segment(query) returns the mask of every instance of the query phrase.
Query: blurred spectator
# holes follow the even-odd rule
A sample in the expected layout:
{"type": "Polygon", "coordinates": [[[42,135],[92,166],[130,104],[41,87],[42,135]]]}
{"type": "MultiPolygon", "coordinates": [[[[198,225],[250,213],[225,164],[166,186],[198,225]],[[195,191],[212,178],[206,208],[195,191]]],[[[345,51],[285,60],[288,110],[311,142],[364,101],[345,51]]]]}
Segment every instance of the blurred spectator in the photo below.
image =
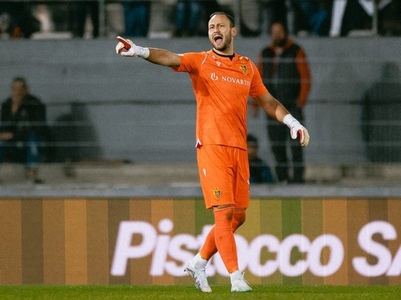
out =
{"type": "Polygon", "coordinates": [[[345,1],[347,2],[343,16],[340,34],[343,36],[348,36],[351,31],[358,30],[372,30],[372,20],[370,16],[366,12],[360,4],[359,1],[345,1]]]}
{"type": "Polygon", "coordinates": [[[33,9],[33,13],[35,17],[39,20],[40,24],[40,33],[45,34],[58,33],[63,32],[66,37],[71,37],[73,29],[72,26],[72,22],[76,22],[75,15],[73,20],[72,20],[74,12],[72,10],[74,2],[43,2],[43,4],[37,4],[34,1],[33,9]]]}
{"type": "Polygon", "coordinates": [[[82,160],[98,160],[101,156],[101,152],[96,131],[94,128],[90,119],[90,113],[88,107],[88,105],[80,102],[70,102],[70,110],[66,113],[59,115],[55,120],[52,127],[52,147],[47,159],[54,162],[61,162],[69,164],[71,162],[76,162],[82,160]]]}
{"type": "Polygon", "coordinates": [[[327,36],[329,32],[330,24],[330,17],[332,2],[332,0],[303,0],[298,3],[300,7],[305,18],[307,22],[308,27],[308,31],[313,35],[318,36],[327,36]]]}
{"type": "MultiPolygon", "coordinates": [[[[231,6],[223,5],[220,4],[219,1],[215,0],[202,0],[203,3],[204,1],[203,7],[207,21],[206,22],[205,28],[207,28],[208,20],[209,20],[209,16],[215,12],[219,12],[220,11],[225,12],[232,16],[236,16],[231,6]]],[[[256,30],[249,28],[247,24],[243,21],[242,17],[239,18],[241,19],[235,22],[239,24],[240,32],[240,34],[245,37],[252,37],[259,36],[261,32],[260,31],[259,29],[256,30]]],[[[202,32],[199,34],[203,35],[207,35],[207,32],[202,32]]]]}
{"type": "Polygon", "coordinates": [[[38,163],[40,162],[42,151],[42,143],[48,139],[48,133],[46,121],[46,108],[40,99],[30,94],[25,79],[21,77],[17,77],[13,79],[11,87],[11,96],[2,103],[1,110],[0,139],[0,162],[9,161],[9,162],[24,163],[26,166],[26,178],[36,183],[41,183],[42,181],[38,176],[38,163]]]}
{"type": "Polygon", "coordinates": [[[265,161],[261,159],[258,155],[258,140],[254,135],[248,134],[247,138],[248,156],[250,171],[250,183],[274,183],[274,178],[270,168],[265,161]]]}
{"type": "Polygon", "coordinates": [[[6,1],[4,2],[0,2],[0,11],[1,29],[3,36],[6,35],[10,38],[30,38],[32,34],[40,30],[40,22],[34,17],[31,4],[26,2],[20,2],[6,1]]]}
{"type": "Polygon", "coordinates": [[[124,7],[122,2],[118,2],[114,3],[108,3],[106,6],[106,28],[106,32],[108,37],[110,37],[114,38],[119,35],[124,35],[125,33],[125,24],[124,7]]]}
{"type": "MultiPolygon", "coordinates": [[[[304,120],[304,114],[303,110],[307,102],[307,98],[310,92],[311,78],[310,71],[305,52],[302,48],[289,38],[288,33],[283,23],[276,22],[270,27],[271,44],[260,51],[259,58],[258,67],[264,83],[272,95],[281,101],[292,115],[303,124],[304,120]]],[[[292,183],[304,183],[304,158],[303,149],[298,141],[291,139],[288,133],[288,127],[266,115],[267,119],[267,131],[271,144],[272,149],[276,162],[276,176],[278,181],[292,183]],[[287,151],[288,146],[292,154],[291,159],[288,158],[287,151]]],[[[253,105],[254,111],[254,116],[257,116],[258,105],[253,105]]]]}
{"type": "Polygon", "coordinates": [[[198,32],[199,24],[199,20],[202,7],[201,1],[195,0],[177,0],[176,10],[175,27],[174,36],[178,37],[189,36],[196,36],[200,33],[198,32]]]}
{"type": "Polygon", "coordinates": [[[52,27],[53,31],[60,32],[69,32],[73,33],[74,29],[73,24],[75,27],[77,20],[75,2],[73,1],[52,1],[42,5],[46,6],[48,17],[52,27]]]}
{"type": "Polygon", "coordinates": [[[259,28],[261,33],[268,33],[268,29],[270,28],[271,24],[277,21],[281,22],[287,26],[287,9],[285,0],[258,0],[259,22],[259,28]]]}
{"type": "Polygon", "coordinates": [[[150,19],[151,1],[130,1],[126,0],[128,1],[123,1],[124,13],[124,18],[125,30],[124,34],[129,37],[146,37],[149,31],[150,19]]]}
{"type": "Polygon", "coordinates": [[[36,18],[40,21],[41,25],[41,32],[49,33],[50,32],[54,31],[54,24],[53,22],[51,13],[47,5],[41,4],[34,7],[34,14],[36,18]]]}
{"type": "Polygon", "coordinates": [[[10,37],[8,31],[10,24],[10,18],[9,14],[3,11],[1,7],[0,9],[0,39],[7,39],[10,37]]]}
{"type": "Polygon", "coordinates": [[[397,0],[381,0],[377,1],[363,0],[356,1],[338,0],[333,0],[332,14],[331,21],[330,36],[347,36],[356,32],[361,31],[373,32],[377,31],[380,35],[401,35],[401,1],[397,0]],[[375,3],[376,5],[378,20],[378,28],[374,28],[373,20],[375,12],[375,3]]]}
{"type": "Polygon", "coordinates": [[[87,16],[89,15],[92,25],[92,38],[99,38],[99,1],[95,0],[90,1],[73,1],[73,22],[72,26],[73,30],[73,33],[75,37],[83,38],[85,34],[87,16]]]}
{"type": "Polygon", "coordinates": [[[401,118],[400,114],[401,108],[401,75],[399,65],[394,62],[385,62],[382,67],[381,78],[370,87],[364,94],[362,100],[362,136],[366,144],[366,150],[369,161],[374,162],[401,162],[401,118]]]}
{"type": "Polygon", "coordinates": [[[393,0],[387,5],[382,8],[379,12],[379,26],[378,31],[380,35],[387,36],[401,36],[401,1],[393,0]]]}

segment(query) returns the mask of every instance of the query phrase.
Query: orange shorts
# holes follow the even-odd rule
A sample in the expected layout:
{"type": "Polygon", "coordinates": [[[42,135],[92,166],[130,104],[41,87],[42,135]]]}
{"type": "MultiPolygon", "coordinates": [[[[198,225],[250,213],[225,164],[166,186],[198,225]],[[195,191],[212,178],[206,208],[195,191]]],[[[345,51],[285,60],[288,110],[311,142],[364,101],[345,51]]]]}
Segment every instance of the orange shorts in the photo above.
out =
{"type": "Polygon", "coordinates": [[[247,151],[239,148],[217,145],[205,145],[197,148],[197,156],[198,168],[202,190],[204,197],[206,208],[210,209],[214,206],[233,204],[237,208],[246,208],[249,206],[250,190],[249,177],[250,177],[247,151]]]}

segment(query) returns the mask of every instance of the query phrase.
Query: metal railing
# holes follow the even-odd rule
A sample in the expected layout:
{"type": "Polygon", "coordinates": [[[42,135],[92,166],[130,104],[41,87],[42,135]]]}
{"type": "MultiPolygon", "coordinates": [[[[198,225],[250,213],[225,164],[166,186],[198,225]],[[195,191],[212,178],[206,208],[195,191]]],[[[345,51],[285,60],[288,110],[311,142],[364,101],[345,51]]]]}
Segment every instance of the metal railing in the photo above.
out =
{"type": "MultiPolygon", "coordinates": [[[[180,160],[184,157],[188,157],[193,151],[193,146],[195,119],[193,115],[187,116],[187,112],[195,110],[195,104],[193,99],[178,101],[165,99],[160,101],[121,101],[117,100],[81,103],[47,103],[49,113],[63,106],[71,106],[71,114],[51,120],[49,124],[55,138],[50,142],[53,150],[81,158],[87,155],[95,157],[101,153],[108,158],[111,154],[115,159],[130,159],[126,156],[116,158],[114,153],[127,151],[125,155],[134,155],[138,161],[152,161],[156,157],[151,153],[157,153],[157,160],[162,161],[180,160]],[[110,109],[121,111],[119,120],[107,115],[110,109]],[[154,116],[154,111],[165,111],[167,117],[161,120],[154,116]],[[136,111],[143,111],[143,117],[130,117],[136,111]],[[170,115],[174,112],[184,116],[180,120],[170,115]],[[93,115],[103,115],[102,119],[94,118],[93,115]],[[114,139],[104,139],[103,136],[110,136],[114,139]],[[119,135],[124,137],[121,141],[119,135]],[[175,154],[169,153],[171,149],[175,154]],[[105,121],[108,125],[104,126],[105,121]]],[[[400,111],[401,105],[401,99],[390,102],[373,102],[367,103],[362,100],[330,102],[316,99],[311,101],[306,112],[307,118],[306,123],[314,142],[305,150],[308,162],[335,165],[340,165],[352,163],[382,163],[401,162],[401,117],[394,112],[400,111]],[[326,119],[334,111],[352,111],[357,112],[358,117],[346,119],[333,123],[326,119]],[[319,119],[308,118],[308,111],[326,111],[328,115],[321,115],[319,119]],[[327,128],[316,127],[326,121],[327,128]],[[347,132],[343,132],[342,128],[346,128],[347,132]]],[[[266,137],[264,117],[256,120],[249,117],[248,130],[257,134],[262,141],[260,150],[264,156],[272,158],[269,142],[266,137]]]]}

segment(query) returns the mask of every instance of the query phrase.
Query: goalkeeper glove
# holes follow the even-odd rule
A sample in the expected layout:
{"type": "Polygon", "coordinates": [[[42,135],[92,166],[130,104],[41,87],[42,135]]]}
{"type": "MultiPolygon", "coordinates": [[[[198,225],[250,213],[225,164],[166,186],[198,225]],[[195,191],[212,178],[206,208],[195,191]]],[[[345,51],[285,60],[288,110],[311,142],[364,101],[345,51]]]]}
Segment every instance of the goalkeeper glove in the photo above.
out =
{"type": "Polygon", "coordinates": [[[283,123],[287,125],[290,129],[290,132],[292,139],[296,139],[298,135],[299,136],[300,144],[305,147],[309,144],[310,137],[308,131],[305,127],[301,125],[299,121],[294,118],[291,114],[287,114],[283,119],[283,123]]]}
{"type": "Polygon", "coordinates": [[[123,37],[117,37],[117,41],[118,39],[119,41],[115,48],[116,49],[116,53],[127,57],[134,57],[136,56],[141,57],[146,59],[149,56],[150,52],[149,48],[146,48],[135,45],[131,40],[122,38],[123,37]]]}

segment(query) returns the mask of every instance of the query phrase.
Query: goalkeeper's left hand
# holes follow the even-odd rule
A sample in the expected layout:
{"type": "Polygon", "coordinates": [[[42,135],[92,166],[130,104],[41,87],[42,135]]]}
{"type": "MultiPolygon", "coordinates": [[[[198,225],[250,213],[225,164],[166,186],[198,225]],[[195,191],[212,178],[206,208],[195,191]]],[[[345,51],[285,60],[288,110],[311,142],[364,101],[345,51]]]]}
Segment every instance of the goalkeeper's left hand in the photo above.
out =
{"type": "Polygon", "coordinates": [[[287,114],[283,119],[283,123],[287,125],[290,129],[290,134],[292,138],[292,139],[296,139],[299,135],[299,139],[301,146],[305,147],[308,146],[310,138],[308,131],[305,127],[301,125],[299,121],[294,118],[291,114],[287,114]]]}

